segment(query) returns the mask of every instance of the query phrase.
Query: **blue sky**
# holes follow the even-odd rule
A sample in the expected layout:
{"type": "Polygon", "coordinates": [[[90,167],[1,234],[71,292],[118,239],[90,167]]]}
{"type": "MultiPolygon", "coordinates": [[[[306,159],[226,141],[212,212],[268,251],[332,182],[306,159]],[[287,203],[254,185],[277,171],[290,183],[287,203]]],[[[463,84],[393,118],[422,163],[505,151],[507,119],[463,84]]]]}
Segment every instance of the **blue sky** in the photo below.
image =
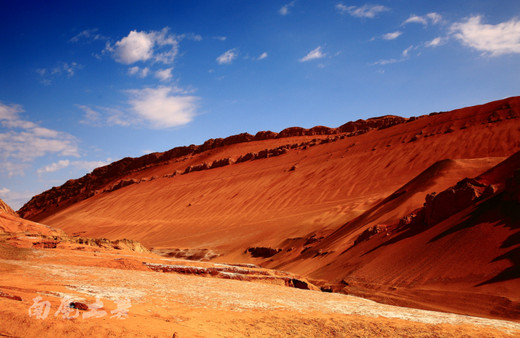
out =
{"type": "Polygon", "coordinates": [[[242,132],[255,133],[260,130],[278,131],[291,126],[311,127],[317,125],[336,127],[348,121],[389,114],[409,116],[463,107],[520,94],[520,0],[493,1],[471,0],[449,1],[387,0],[373,2],[300,0],[290,1],[248,0],[196,1],[0,1],[0,159],[0,197],[17,209],[32,196],[72,178],[79,178],[96,167],[127,156],[137,157],[152,151],[164,151],[180,145],[199,144],[210,138],[223,137],[242,132]]]}

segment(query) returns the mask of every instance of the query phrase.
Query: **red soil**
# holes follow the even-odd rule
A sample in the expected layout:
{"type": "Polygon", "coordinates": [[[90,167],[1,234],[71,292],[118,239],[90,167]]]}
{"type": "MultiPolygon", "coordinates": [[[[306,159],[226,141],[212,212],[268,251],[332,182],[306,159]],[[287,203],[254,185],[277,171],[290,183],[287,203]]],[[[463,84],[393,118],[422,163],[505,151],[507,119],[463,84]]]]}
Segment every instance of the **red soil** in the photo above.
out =
{"type": "MultiPolygon", "coordinates": [[[[215,261],[248,262],[290,271],[322,281],[323,287],[405,305],[505,318],[519,319],[519,278],[507,273],[505,278],[493,279],[505,271],[518,268],[518,217],[510,215],[500,190],[435,224],[412,228],[399,220],[422,207],[428,193],[444,191],[464,178],[479,176],[520,149],[520,97],[515,97],[477,106],[411,119],[388,117],[345,125],[339,128],[290,129],[279,134],[261,133],[254,137],[242,135],[170,152],[148,155],[139,159],[125,159],[36,197],[19,211],[22,216],[60,228],[69,234],[78,233],[88,237],[131,238],[166,253],[180,249],[204,250],[216,253],[215,261]],[[278,252],[269,256],[252,257],[250,248],[270,248],[278,252]]],[[[498,167],[478,178],[481,182],[505,187],[512,170],[498,167]]]]}

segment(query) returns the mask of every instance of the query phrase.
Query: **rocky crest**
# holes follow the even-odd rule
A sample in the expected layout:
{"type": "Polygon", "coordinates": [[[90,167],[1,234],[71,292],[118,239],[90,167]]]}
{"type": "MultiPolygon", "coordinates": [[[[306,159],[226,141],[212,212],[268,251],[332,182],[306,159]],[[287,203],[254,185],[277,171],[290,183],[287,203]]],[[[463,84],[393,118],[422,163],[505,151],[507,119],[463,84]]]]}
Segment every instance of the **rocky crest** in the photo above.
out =
{"type": "MultiPolygon", "coordinates": [[[[260,131],[254,136],[248,133],[243,133],[223,138],[209,139],[201,145],[193,145],[177,147],[162,153],[152,153],[136,158],[127,157],[102,167],[96,168],[90,173],[78,179],[71,179],[59,187],[54,187],[40,194],[35,196],[18,211],[21,217],[32,220],[39,220],[52,213],[102,192],[107,184],[116,181],[126,174],[138,171],[173,160],[200,153],[217,148],[234,144],[271,139],[276,139],[300,136],[348,134],[352,136],[365,133],[371,130],[387,128],[394,125],[406,122],[408,119],[396,116],[385,116],[366,120],[359,120],[345,124],[337,128],[318,126],[309,129],[298,127],[287,128],[278,133],[270,131],[260,131]]],[[[186,168],[185,173],[224,166],[232,163],[231,159],[223,159],[211,164],[205,163],[186,168]]],[[[244,154],[237,162],[278,155],[287,150],[283,149],[276,149],[271,152],[267,150],[256,154],[244,154]]],[[[118,182],[107,190],[113,191],[137,182],[130,180],[125,180],[118,182]]]]}

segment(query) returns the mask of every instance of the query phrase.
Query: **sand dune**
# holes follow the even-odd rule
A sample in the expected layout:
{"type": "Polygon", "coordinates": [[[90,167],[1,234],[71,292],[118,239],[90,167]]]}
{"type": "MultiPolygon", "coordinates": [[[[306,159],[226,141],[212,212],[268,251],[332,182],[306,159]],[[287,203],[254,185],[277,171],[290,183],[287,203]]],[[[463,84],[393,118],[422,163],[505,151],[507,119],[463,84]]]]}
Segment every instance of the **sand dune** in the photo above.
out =
{"type": "MultiPolygon", "coordinates": [[[[219,262],[247,262],[290,271],[316,279],[323,287],[407,305],[495,317],[518,318],[517,278],[481,284],[510,268],[518,241],[514,224],[503,218],[494,219],[486,213],[503,213],[501,196],[492,196],[482,204],[475,203],[433,226],[409,229],[399,226],[399,220],[422,207],[428,194],[444,191],[466,177],[476,177],[520,150],[520,98],[515,97],[482,105],[407,119],[388,117],[348,124],[337,128],[290,128],[279,133],[262,132],[255,136],[241,135],[135,159],[125,159],[36,197],[19,211],[22,216],[59,228],[71,235],[80,233],[85,237],[132,238],[164,254],[186,250],[212,251],[212,260],[219,262]],[[459,231],[449,232],[469,219],[471,224],[459,231]],[[513,247],[500,247],[509,240],[513,247]],[[401,229],[393,234],[387,229],[401,229]],[[255,251],[269,254],[252,255],[255,251]]],[[[510,171],[496,168],[478,178],[484,184],[504,184],[510,171]]]]}

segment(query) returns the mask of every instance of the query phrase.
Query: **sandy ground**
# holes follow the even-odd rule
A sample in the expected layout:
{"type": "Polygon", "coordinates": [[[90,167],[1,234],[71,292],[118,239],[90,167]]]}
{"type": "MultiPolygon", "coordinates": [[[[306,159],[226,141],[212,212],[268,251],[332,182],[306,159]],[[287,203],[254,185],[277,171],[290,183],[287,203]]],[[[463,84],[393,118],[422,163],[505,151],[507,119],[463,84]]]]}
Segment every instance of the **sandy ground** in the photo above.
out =
{"type": "Polygon", "coordinates": [[[17,337],[53,337],[67,335],[81,336],[170,337],[175,333],[176,337],[239,336],[346,336],[350,337],[383,336],[442,336],[455,337],[474,336],[489,337],[516,336],[520,334],[520,323],[488,319],[385,305],[352,296],[319,292],[263,283],[150,271],[142,267],[141,261],[161,261],[164,265],[180,261],[130,253],[91,251],[17,249],[0,260],[0,290],[4,295],[19,296],[23,301],[0,297],[0,336],[17,337]],[[62,300],[68,296],[71,300],[91,305],[98,299],[104,304],[99,310],[107,313],[99,318],[87,318],[89,311],[79,311],[79,317],[72,319],[63,318],[63,313],[56,314],[62,300]],[[51,306],[48,316],[44,320],[28,314],[37,296],[41,297],[38,303],[49,301],[51,306]],[[131,304],[124,319],[110,318],[126,296],[131,304]]]}

